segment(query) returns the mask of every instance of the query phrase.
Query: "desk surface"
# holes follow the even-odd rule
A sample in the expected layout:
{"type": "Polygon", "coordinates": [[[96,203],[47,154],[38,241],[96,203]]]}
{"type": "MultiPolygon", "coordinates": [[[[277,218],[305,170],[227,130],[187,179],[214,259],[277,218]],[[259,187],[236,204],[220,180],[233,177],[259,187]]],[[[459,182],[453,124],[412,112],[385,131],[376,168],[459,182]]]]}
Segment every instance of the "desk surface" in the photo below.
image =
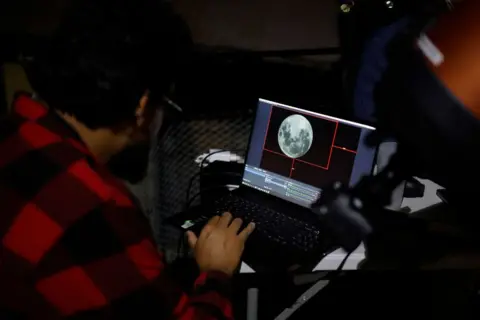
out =
{"type": "MultiPolygon", "coordinates": [[[[442,187],[428,180],[419,179],[425,186],[425,193],[423,198],[413,199],[403,199],[402,208],[407,206],[411,208],[413,212],[420,210],[441,202],[440,198],[437,198],[436,191],[442,187]]],[[[321,271],[336,270],[345,257],[346,253],[343,249],[338,249],[324,258],[314,269],[313,271],[321,271]]],[[[343,268],[345,270],[356,270],[359,264],[365,257],[363,244],[350,255],[343,268]]],[[[252,273],[256,272],[246,264],[242,263],[240,273],[252,273]]]]}

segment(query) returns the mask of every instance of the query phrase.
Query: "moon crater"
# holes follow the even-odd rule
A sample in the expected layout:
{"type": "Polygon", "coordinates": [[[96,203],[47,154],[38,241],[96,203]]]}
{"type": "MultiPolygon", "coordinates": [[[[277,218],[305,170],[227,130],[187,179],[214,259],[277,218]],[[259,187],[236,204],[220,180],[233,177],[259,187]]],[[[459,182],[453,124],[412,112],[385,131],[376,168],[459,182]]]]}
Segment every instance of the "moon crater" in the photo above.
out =
{"type": "Polygon", "coordinates": [[[308,119],[301,115],[296,114],[288,117],[281,123],[278,133],[278,143],[283,153],[289,157],[296,159],[305,155],[311,148],[313,141],[313,129],[308,119]]]}

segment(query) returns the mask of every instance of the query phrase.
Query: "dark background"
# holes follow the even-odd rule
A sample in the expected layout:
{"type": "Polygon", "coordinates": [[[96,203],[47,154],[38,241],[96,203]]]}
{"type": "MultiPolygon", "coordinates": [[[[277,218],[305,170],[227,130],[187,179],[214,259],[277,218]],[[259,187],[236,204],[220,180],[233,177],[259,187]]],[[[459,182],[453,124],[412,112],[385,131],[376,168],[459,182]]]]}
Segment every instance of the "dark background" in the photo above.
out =
{"type": "Polygon", "coordinates": [[[261,168],[281,175],[287,177],[289,177],[292,164],[292,158],[283,157],[279,155],[265,151],[264,150],[262,157],[261,165],[260,166],[261,168]]]}
{"type": "Polygon", "coordinates": [[[348,186],[356,154],[333,148],[333,151],[329,170],[325,170],[300,162],[295,161],[295,169],[292,178],[294,179],[322,189],[330,185],[336,181],[340,181],[344,184],[348,186]]]}
{"type": "Polygon", "coordinates": [[[361,128],[345,125],[340,123],[337,132],[335,140],[335,146],[342,147],[346,148],[353,151],[357,150],[361,133],[361,128]]]}

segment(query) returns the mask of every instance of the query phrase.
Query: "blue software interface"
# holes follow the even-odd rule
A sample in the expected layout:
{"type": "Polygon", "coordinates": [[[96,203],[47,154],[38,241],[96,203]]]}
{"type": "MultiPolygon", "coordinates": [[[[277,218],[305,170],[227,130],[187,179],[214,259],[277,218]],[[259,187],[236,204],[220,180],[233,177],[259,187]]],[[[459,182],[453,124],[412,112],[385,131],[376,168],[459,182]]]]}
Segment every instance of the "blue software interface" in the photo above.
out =
{"type": "Polygon", "coordinates": [[[366,136],[376,128],[337,118],[262,99],[260,99],[256,115],[242,184],[308,208],[320,196],[322,189],[336,181],[340,181],[347,185],[353,186],[365,175],[371,175],[377,149],[368,146],[365,142],[366,136]]]}

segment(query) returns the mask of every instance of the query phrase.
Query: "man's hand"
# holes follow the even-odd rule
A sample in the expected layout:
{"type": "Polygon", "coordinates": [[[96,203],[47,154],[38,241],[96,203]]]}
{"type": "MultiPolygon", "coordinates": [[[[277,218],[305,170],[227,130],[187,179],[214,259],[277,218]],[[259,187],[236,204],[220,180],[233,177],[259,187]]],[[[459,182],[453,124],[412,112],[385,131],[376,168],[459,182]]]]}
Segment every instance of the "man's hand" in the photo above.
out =
{"type": "Polygon", "coordinates": [[[237,218],[231,222],[233,216],[229,213],[224,213],[222,217],[217,216],[213,217],[203,229],[198,239],[193,232],[189,231],[187,233],[189,245],[194,251],[196,261],[199,266],[201,271],[218,271],[226,273],[228,275],[232,275],[240,263],[240,259],[244,249],[245,242],[256,226],[251,222],[243,231],[239,233],[242,224],[242,220],[237,218]]]}

